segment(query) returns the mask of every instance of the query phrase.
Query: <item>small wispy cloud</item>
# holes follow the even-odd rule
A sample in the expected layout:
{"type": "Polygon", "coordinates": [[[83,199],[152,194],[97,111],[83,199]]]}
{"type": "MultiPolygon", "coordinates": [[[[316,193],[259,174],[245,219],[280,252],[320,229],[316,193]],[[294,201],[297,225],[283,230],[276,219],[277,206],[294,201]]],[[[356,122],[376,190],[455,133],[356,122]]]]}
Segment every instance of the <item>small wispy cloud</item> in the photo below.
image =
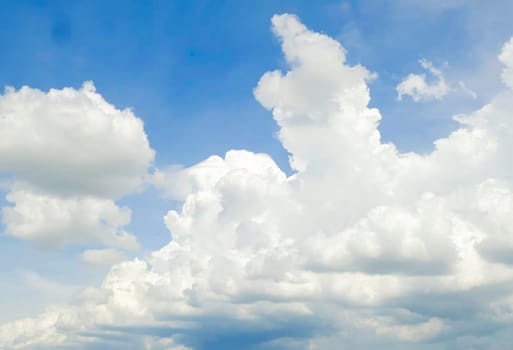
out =
{"type": "Polygon", "coordinates": [[[439,100],[446,96],[449,92],[450,88],[441,70],[437,68],[435,68],[431,62],[421,58],[419,62],[423,69],[427,70],[435,79],[433,82],[427,81],[426,74],[410,74],[397,85],[396,89],[398,94],[397,98],[400,100],[406,95],[411,97],[415,102],[435,100],[439,100]]]}
{"type": "MultiPolygon", "coordinates": [[[[460,81],[455,84],[447,80],[442,70],[434,66],[433,63],[425,59],[421,59],[419,62],[422,68],[431,75],[431,79],[427,78],[426,74],[417,74],[411,73],[406,77],[396,86],[397,98],[400,102],[403,98],[403,96],[409,96],[416,102],[424,102],[436,100],[441,100],[451,93],[457,92],[461,92],[475,99],[477,97],[475,92],[468,88],[464,83],[460,81]]],[[[447,67],[448,63],[445,63],[445,67],[447,67]]]]}

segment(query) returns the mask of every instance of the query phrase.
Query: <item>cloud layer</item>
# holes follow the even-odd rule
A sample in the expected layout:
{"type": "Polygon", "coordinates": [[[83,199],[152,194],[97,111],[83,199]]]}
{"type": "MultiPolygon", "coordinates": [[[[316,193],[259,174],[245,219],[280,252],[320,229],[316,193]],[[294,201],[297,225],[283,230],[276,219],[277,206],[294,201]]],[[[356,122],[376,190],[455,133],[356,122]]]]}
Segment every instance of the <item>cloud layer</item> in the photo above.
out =
{"type": "MultiPolygon", "coordinates": [[[[511,342],[507,335],[513,322],[513,232],[510,215],[513,210],[512,169],[509,158],[513,149],[513,122],[509,115],[513,107],[511,42],[505,45],[499,57],[505,66],[502,78],[508,88],[477,112],[456,118],[460,127],[447,137],[437,140],[432,154],[399,153],[393,144],[382,143],[378,127],[381,116],[378,110],[368,107],[370,99],[367,81],[373,76],[365,67],[345,64],[346,52],[338,42],[322,34],[310,31],[293,15],[273,16],[273,31],[280,40],[290,71],[269,71],[260,80],[253,94],[270,111],[280,128],[278,137],[289,153],[294,174],[288,177],[269,156],[245,151],[230,151],[223,157],[213,156],[190,168],[175,168],[155,173],[154,182],[183,203],[182,209],[169,211],[164,220],[172,235],[171,243],[142,260],[136,259],[114,265],[100,287],[85,290],[74,305],[53,307],[35,319],[18,320],[0,327],[0,347],[11,349],[68,348],[213,349],[365,349],[486,348],[511,342]]],[[[114,209],[110,223],[115,226],[123,223],[122,214],[114,209]]]]}

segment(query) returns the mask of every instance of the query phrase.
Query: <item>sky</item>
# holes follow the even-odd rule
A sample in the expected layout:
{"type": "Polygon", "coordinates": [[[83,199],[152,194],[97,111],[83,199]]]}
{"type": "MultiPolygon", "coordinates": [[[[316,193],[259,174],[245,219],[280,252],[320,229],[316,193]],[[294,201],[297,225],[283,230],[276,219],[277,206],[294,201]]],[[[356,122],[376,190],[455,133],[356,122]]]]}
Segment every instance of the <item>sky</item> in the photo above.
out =
{"type": "Polygon", "coordinates": [[[0,3],[0,238],[0,349],[166,349],[170,350],[261,349],[505,349],[511,344],[513,331],[513,170],[510,159],[513,149],[513,45],[512,2],[467,0],[279,1],[26,1],[0,3]]]}

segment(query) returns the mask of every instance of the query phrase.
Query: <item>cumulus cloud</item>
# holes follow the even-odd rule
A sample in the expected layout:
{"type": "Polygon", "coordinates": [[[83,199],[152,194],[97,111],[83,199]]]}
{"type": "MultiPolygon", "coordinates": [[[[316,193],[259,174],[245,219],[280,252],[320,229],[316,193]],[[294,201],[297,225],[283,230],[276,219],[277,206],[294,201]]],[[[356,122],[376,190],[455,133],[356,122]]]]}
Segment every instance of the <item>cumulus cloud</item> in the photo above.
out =
{"type": "MultiPolygon", "coordinates": [[[[394,145],[381,142],[378,126],[381,112],[368,106],[370,98],[367,82],[373,75],[363,67],[346,64],[346,52],[339,43],[325,35],[310,31],[293,15],[273,16],[273,30],[280,40],[290,71],[270,71],[261,78],[254,92],[257,101],[270,110],[279,127],[278,137],[289,153],[294,174],[287,176],[269,156],[245,151],[229,151],[224,157],[214,156],[190,168],[171,168],[157,172],[152,180],[174,198],[183,201],[182,209],[169,211],[164,220],[172,235],[171,242],[146,258],[122,262],[113,266],[100,287],[87,289],[75,305],[54,307],[36,318],[16,321],[0,326],[0,345],[7,349],[47,347],[108,348],[172,349],[181,346],[196,350],[220,348],[360,349],[443,348],[487,348],[497,337],[496,329],[513,329],[513,267],[510,260],[511,246],[502,243],[513,240],[509,216],[513,204],[511,154],[513,150],[512,91],[506,90],[481,109],[469,115],[456,118],[461,126],[447,137],[437,140],[432,154],[399,153],[394,145]]],[[[500,59],[509,63],[506,45],[500,59]]]]}
{"type": "Polygon", "coordinates": [[[45,92],[27,87],[16,90],[8,87],[0,99],[0,173],[8,174],[11,178],[6,199],[10,205],[2,208],[2,219],[7,234],[49,248],[55,248],[63,245],[94,243],[134,250],[137,245],[135,237],[124,231],[123,227],[130,222],[130,209],[118,207],[114,202],[115,198],[139,189],[145,180],[148,168],[153,160],[154,152],[150,147],[141,121],[129,109],[119,110],[104,100],[91,82],[87,82],[79,89],[67,88],[45,92]]]}
{"type": "Polygon", "coordinates": [[[16,90],[9,88],[0,97],[0,172],[13,173],[16,179],[38,189],[64,195],[79,195],[118,196],[134,190],[141,186],[147,168],[153,160],[154,152],[150,147],[141,121],[129,109],[119,110],[104,100],[91,82],[87,82],[79,89],[67,88],[45,92],[27,87],[16,90]]]}
{"type": "Polygon", "coordinates": [[[7,194],[7,201],[16,204],[2,209],[3,221],[6,226],[6,230],[9,235],[32,242],[40,246],[48,248],[54,248],[64,245],[75,244],[100,243],[125,249],[134,249],[138,246],[135,237],[121,229],[130,222],[131,212],[128,208],[118,208],[112,200],[100,199],[89,197],[66,199],[45,195],[38,195],[23,191],[17,191],[7,194]]]}

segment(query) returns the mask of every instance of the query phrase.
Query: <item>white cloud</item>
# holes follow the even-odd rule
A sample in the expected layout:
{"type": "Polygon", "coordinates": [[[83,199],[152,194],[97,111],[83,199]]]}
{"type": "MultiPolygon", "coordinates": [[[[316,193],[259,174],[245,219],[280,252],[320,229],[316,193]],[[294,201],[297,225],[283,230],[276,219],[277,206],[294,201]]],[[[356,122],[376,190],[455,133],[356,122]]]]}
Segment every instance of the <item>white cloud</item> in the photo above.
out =
{"type": "Polygon", "coordinates": [[[505,66],[502,75],[502,80],[509,88],[513,88],[513,37],[503,46],[502,51],[499,57],[500,60],[503,64],[505,66]]]}
{"type": "Polygon", "coordinates": [[[190,193],[199,191],[210,188],[230,172],[239,169],[242,163],[244,168],[270,178],[278,178],[284,180],[285,176],[276,166],[273,160],[267,154],[255,154],[245,151],[229,151],[224,159],[218,156],[213,156],[202,162],[186,169],[180,167],[174,166],[164,170],[156,170],[152,177],[152,182],[157,188],[161,188],[168,197],[175,199],[184,200],[190,193]]]}
{"type": "Polygon", "coordinates": [[[81,254],[82,260],[87,263],[93,265],[97,265],[110,266],[123,261],[127,260],[126,255],[122,252],[118,250],[114,249],[89,249],[85,251],[81,254]]]}
{"type": "Polygon", "coordinates": [[[441,100],[450,94],[458,92],[474,99],[477,99],[477,94],[466,86],[465,82],[459,81],[457,83],[447,81],[442,71],[434,66],[431,62],[421,59],[419,62],[423,69],[427,70],[434,78],[432,82],[427,79],[425,74],[410,74],[399,83],[396,87],[397,94],[397,98],[400,102],[404,96],[409,96],[416,102],[423,102],[435,100],[441,100]]]}
{"type": "Polygon", "coordinates": [[[27,87],[16,90],[7,87],[5,94],[0,95],[0,173],[7,173],[11,178],[6,199],[12,206],[2,207],[2,220],[8,235],[29,241],[43,247],[54,248],[64,245],[94,243],[126,249],[135,249],[137,245],[135,237],[122,229],[129,223],[131,214],[129,208],[119,208],[113,201],[118,197],[140,189],[147,176],[147,170],[154,158],[154,152],[150,147],[141,121],[129,109],[119,110],[105,101],[90,81],[86,83],[79,89],[67,88],[45,92],[27,87]]]}
{"type": "Polygon", "coordinates": [[[445,79],[442,71],[434,67],[431,62],[430,62],[423,59],[419,61],[421,66],[432,74],[435,79],[433,82],[427,82],[425,74],[410,74],[399,83],[396,88],[398,95],[398,99],[401,100],[404,95],[408,95],[416,102],[434,100],[439,100],[446,96],[450,92],[450,88],[445,79]]]}
{"type": "Polygon", "coordinates": [[[97,243],[132,250],[137,248],[136,237],[126,232],[121,228],[130,222],[131,212],[128,208],[118,208],[112,200],[89,197],[70,198],[64,199],[53,196],[22,191],[9,192],[6,199],[15,205],[2,208],[2,215],[7,234],[22,239],[27,240],[45,248],[55,248],[63,245],[97,243]]]}
{"type": "Polygon", "coordinates": [[[16,90],[8,87],[4,95],[0,95],[0,172],[12,173],[16,179],[38,189],[59,194],[76,195],[118,196],[137,189],[141,184],[154,155],[148,143],[142,122],[129,109],[119,110],[105,101],[95,90],[93,83],[87,82],[79,89],[67,88],[45,92],[27,87],[16,90]]]}
{"type": "MultiPolygon", "coordinates": [[[[513,241],[510,216],[513,205],[511,154],[513,150],[512,90],[506,90],[473,114],[456,118],[461,126],[447,137],[437,140],[432,154],[399,153],[393,144],[382,143],[378,129],[380,111],[368,107],[370,96],[366,81],[372,76],[364,67],[347,65],[342,45],[327,36],[309,31],[294,15],[273,16],[273,28],[280,41],[291,71],[265,73],[254,92],[258,101],[271,111],[280,128],[278,137],[291,156],[294,174],[287,177],[269,156],[243,151],[230,151],[223,157],[213,156],[193,167],[158,171],[152,180],[174,198],[183,200],[182,209],[169,211],[164,220],[172,235],[172,241],[146,258],[114,264],[100,288],[86,290],[77,305],[52,308],[37,318],[16,321],[0,327],[0,345],[8,349],[41,346],[98,347],[156,349],[182,345],[195,349],[268,347],[314,349],[431,348],[434,344],[444,348],[485,348],[496,340],[495,328],[512,330],[513,266],[508,258],[513,248],[502,243],[513,241]]],[[[507,62],[507,45],[500,57],[507,62]]]]}
{"type": "Polygon", "coordinates": [[[411,341],[419,341],[430,338],[440,333],[443,328],[443,321],[437,318],[432,318],[420,324],[406,325],[389,325],[386,320],[366,320],[365,325],[375,329],[375,330],[379,335],[383,335],[391,337],[396,337],[402,340],[411,341]]]}

